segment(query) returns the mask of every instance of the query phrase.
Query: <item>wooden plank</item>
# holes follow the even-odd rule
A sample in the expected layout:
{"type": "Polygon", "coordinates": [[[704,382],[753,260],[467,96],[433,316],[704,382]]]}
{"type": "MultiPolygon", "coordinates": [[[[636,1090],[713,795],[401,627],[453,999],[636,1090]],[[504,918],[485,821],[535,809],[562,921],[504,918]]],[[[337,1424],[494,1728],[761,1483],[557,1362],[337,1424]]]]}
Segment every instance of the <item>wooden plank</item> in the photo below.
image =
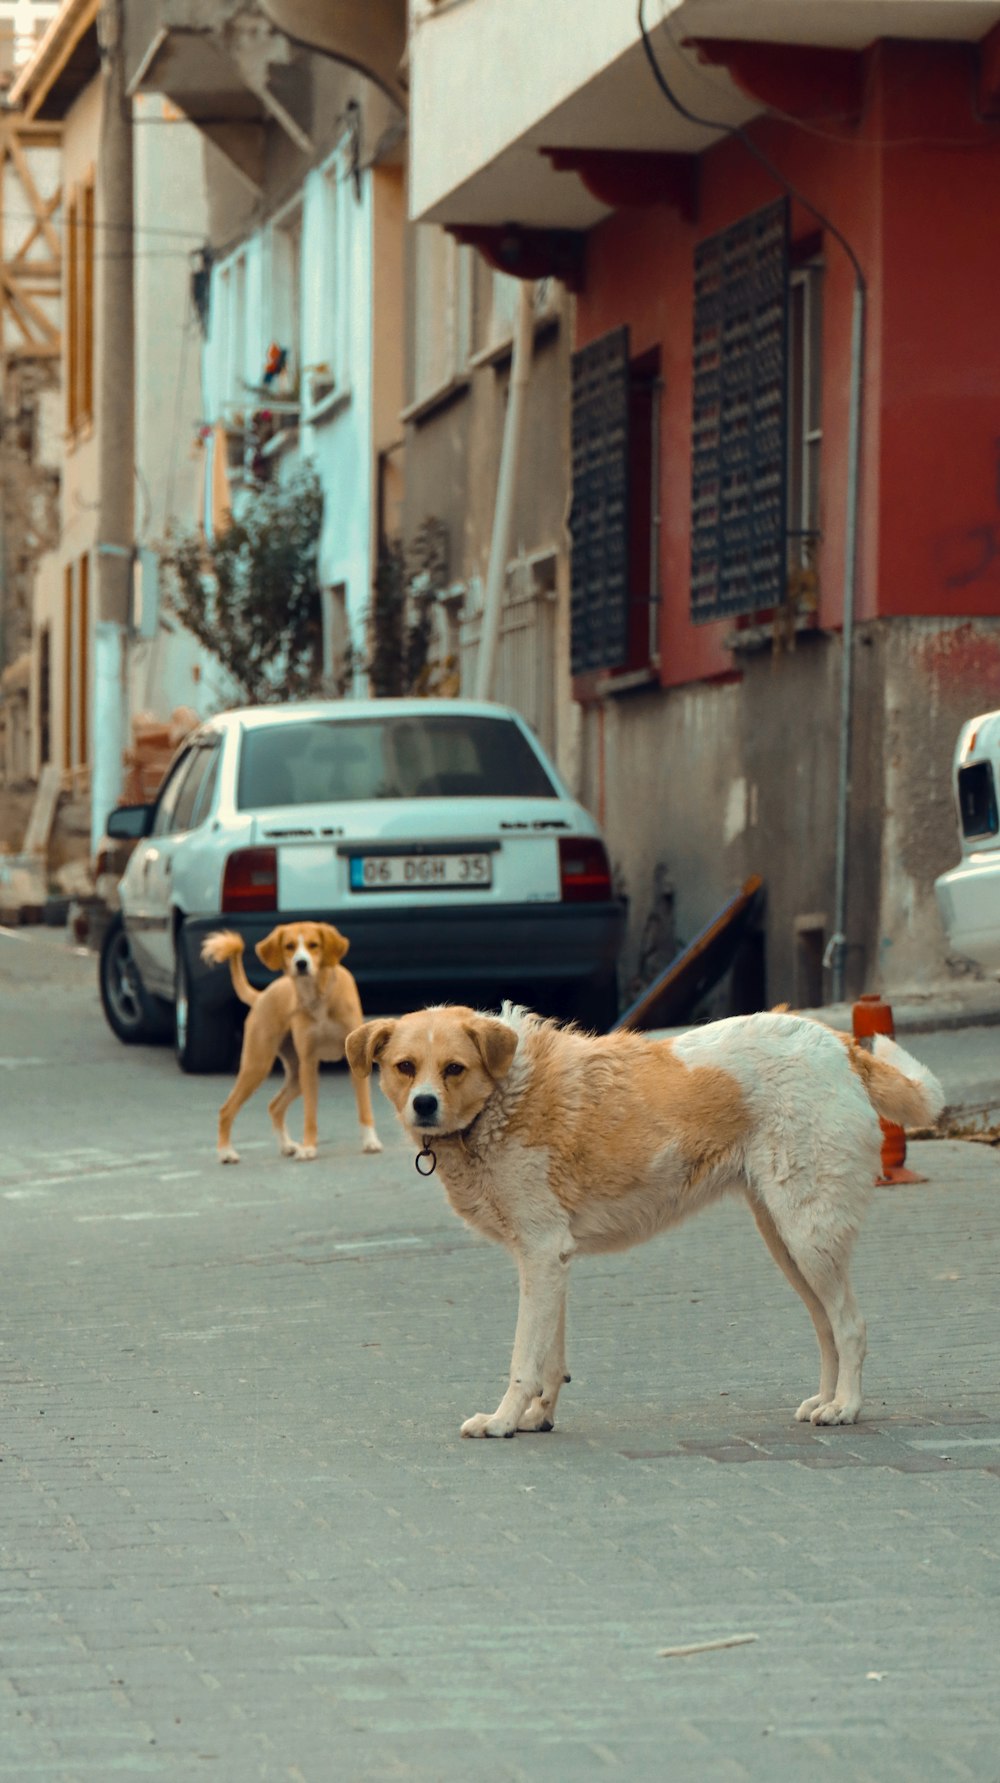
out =
{"type": "Polygon", "coordinates": [[[35,182],[23,148],[16,131],[8,135],[6,143],[7,151],[30,203],[34,214],[36,229],[42,229],[53,257],[58,257],[60,250],[59,240],[49,221],[51,213],[42,199],[35,182]]]}
{"type": "Polygon", "coordinates": [[[22,851],[25,856],[44,858],[47,853],[49,839],[62,786],[62,773],[55,764],[49,763],[42,768],[35,798],[26,832],[22,851]]]}
{"type": "Polygon", "coordinates": [[[731,962],[763,885],[761,877],[753,874],[744,884],[742,890],[725,905],[710,922],[618,1019],[615,1028],[639,1030],[655,1026],[669,1026],[685,1018],[697,999],[716,983],[731,962]]]}
{"type": "Polygon", "coordinates": [[[58,331],[55,326],[25,290],[19,279],[6,268],[3,268],[3,284],[8,296],[8,309],[29,339],[33,338],[21,317],[21,310],[33,322],[42,340],[58,338],[58,331]]]}

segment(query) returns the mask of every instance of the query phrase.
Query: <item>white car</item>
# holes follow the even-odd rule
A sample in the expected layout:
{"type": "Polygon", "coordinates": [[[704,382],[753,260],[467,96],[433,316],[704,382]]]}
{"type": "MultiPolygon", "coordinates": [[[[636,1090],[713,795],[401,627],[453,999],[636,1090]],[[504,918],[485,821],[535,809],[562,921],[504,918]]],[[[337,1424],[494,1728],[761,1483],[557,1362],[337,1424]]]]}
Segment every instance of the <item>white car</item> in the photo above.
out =
{"type": "Polygon", "coordinates": [[[1000,817],[998,813],[997,776],[1000,769],[1000,710],[971,719],[960,732],[954,760],[954,790],[957,807],[962,858],[957,866],[937,879],[935,890],[941,916],[952,949],[992,971],[1000,971],[1000,817]]]}
{"type": "Polygon", "coordinates": [[[502,706],[467,700],[384,700],[304,703],[233,711],[206,722],[183,743],[152,806],[121,806],[107,819],[109,837],[139,839],[120,883],[120,908],[101,949],[102,1006],[115,1033],[125,1042],[156,1038],[173,1028],[180,1065],[189,1072],[227,1068],[242,1011],[232,995],[229,973],[201,963],[201,943],[208,932],[223,925],[244,935],[248,976],[260,987],[270,981],[253,947],[281,920],[331,920],[350,939],[350,960],[367,1011],[403,1011],[433,999],[496,1005],[507,995],[604,1030],[618,1014],[616,968],[625,922],[625,901],[615,894],[606,850],[596,822],[569,793],[522,718],[502,706]]]}

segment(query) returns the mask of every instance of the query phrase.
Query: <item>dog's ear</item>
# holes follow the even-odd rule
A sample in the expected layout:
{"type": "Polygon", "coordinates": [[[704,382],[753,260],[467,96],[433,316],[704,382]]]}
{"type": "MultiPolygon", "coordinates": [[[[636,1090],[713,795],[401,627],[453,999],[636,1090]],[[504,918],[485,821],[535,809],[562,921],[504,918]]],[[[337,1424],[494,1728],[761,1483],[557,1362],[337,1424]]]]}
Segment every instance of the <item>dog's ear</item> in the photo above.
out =
{"type": "Polygon", "coordinates": [[[273,971],[280,971],[283,965],[282,940],[284,925],[279,925],[266,937],[256,945],[255,952],[263,965],[273,971]]]}
{"type": "Polygon", "coordinates": [[[324,967],[335,966],[347,953],[350,943],[333,925],[322,923],[318,925],[322,941],[322,963],[324,967]]]}
{"type": "Polygon", "coordinates": [[[394,1019],[368,1021],[348,1034],[345,1041],[345,1049],[350,1069],[357,1075],[368,1077],[379,1060],[397,1024],[394,1019]]]}
{"type": "Polygon", "coordinates": [[[476,1046],[488,1074],[495,1080],[500,1080],[507,1075],[518,1045],[518,1034],[505,1023],[495,1018],[477,1016],[464,1027],[476,1046]]]}

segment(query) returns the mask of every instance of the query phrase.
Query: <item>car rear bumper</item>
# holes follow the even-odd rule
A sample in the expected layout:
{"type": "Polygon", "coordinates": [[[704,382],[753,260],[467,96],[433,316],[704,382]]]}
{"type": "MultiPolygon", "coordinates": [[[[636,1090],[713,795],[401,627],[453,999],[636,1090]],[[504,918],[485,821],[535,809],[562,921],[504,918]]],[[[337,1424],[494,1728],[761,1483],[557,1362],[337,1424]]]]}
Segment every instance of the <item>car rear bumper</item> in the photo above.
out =
{"type": "Polygon", "coordinates": [[[619,899],[606,904],[546,904],[407,910],[371,914],[325,911],[264,913],[259,916],[188,918],[179,935],[192,985],[206,1006],[221,1005],[233,998],[229,970],[201,962],[201,943],[207,934],[222,927],[238,932],[245,941],[244,963],[250,983],[262,989],[274,978],[258,961],[253,948],[279,923],[328,920],[347,934],[351,944],[345,963],[354,974],[366,1009],[399,1011],[427,999],[499,1003],[505,996],[530,1000],[532,986],[547,990],[580,986],[614,973],[624,934],[627,904],[619,899]]]}

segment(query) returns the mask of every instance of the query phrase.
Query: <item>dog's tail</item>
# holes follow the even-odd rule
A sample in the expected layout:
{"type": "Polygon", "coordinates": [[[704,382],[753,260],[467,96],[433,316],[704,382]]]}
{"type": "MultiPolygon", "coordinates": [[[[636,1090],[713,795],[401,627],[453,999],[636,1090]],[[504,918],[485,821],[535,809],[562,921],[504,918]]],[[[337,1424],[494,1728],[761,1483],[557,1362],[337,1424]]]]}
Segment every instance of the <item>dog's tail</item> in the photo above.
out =
{"type": "Polygon", "coordinates": [[[202,960],[216,965],[228,960],[234,990],[238,998],[249,1007],[253,1007],[262,993],[250,986],[243,963],[244,943],[242,937],[232,931],[213,931],[203,940],[201,951],[202,960]]]}
{"type": "Polygon", "coordinates": [[[946,1098],[940,1083],[933,1073],[885,1035],[875,1035],[871,1055],[852,1043],[850,1048],[851,1064],[861,1078],[872,1105],[883,1119],[904,1127],[933,1124],[945,1105],[946,1098]]]}

